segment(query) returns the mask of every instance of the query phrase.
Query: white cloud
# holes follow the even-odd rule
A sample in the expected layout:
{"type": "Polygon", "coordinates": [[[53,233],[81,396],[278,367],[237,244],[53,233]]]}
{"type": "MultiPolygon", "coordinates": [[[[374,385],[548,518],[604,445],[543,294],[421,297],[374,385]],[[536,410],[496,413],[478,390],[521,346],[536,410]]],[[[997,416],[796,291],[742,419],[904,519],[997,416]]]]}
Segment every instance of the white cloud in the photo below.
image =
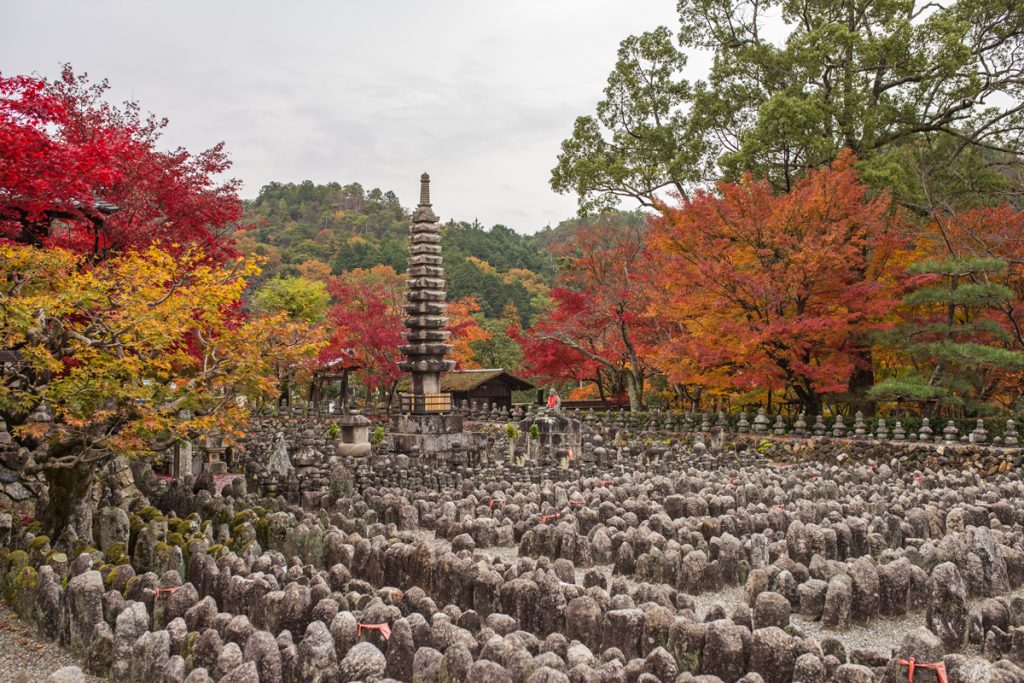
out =
{"type": "Polygon", "coordinates": [[[407,205],[414,201],[420,171],[432,173],[435,206],[441,216],[503,224],[527,233],[575,213],[575,197],[553,194],[548,185],[549,172],[576,116],[593,112],[622,38],[663,24],[676,28],[675,0],[517,0],[513,2],[457,0],[368,2],[277,2],[181,0],[171,3],[95,0],[88,2],[36,0],[6,5],[0,32],[0,64],[6,74],[35,72],[52,78],[64,61],[97,79],[109,77],[115,99],[136,98],[144,108],[171,119],[165,142],[198,151],[224,139],[247,197],[269,181],[353,182],[394,190],[407,205]]]}

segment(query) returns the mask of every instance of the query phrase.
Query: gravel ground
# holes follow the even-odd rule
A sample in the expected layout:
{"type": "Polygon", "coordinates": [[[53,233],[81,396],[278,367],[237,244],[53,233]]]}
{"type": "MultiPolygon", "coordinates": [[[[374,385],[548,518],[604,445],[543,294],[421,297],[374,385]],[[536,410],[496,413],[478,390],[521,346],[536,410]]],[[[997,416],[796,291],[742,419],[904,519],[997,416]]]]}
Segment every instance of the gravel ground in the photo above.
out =
{"type": "MultiPolygon", "coordinates": [[[[67,666],[82,666],[70,654],[62,649],[55,643],[42,640],[36,636],[28,625],[20,621],[8,607],[0,600],[0,680],[21,683],[35,683],[43,681],[54,671],[67,666]]],[[[91,683],[104,680],[91,676],[86,676],[85,680],[91,683]]]]}

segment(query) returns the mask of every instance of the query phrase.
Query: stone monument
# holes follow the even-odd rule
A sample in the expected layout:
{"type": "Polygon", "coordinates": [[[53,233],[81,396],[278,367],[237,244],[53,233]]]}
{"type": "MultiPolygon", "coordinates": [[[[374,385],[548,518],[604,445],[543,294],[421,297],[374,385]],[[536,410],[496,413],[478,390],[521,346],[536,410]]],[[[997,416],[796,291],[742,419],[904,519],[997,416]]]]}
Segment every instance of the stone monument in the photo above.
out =
{"type": "Polygon", "coordinates": [[[463,417],[453,409],[451,395],[441,391],[441,374],[454,369],[456,361],[446,358],[453,348],[448,342],[451,333],[444,328],[447,324],[446,284],[437,214],[433,213],[429,192],[429,176],[425,172],[421,177],[420,203],[413,213],[410,231],[409,264],[407,284],[403,338],[407,343],[398,348],[406,358],[398,364],[401,370],[411,374],[410,392],[399,394],[399,414],[391,418],[390,441],[391,451],[409,455],[455,461],[473,460],[482,450],[487,438],[483,434],[463,432],[463,417]]]}

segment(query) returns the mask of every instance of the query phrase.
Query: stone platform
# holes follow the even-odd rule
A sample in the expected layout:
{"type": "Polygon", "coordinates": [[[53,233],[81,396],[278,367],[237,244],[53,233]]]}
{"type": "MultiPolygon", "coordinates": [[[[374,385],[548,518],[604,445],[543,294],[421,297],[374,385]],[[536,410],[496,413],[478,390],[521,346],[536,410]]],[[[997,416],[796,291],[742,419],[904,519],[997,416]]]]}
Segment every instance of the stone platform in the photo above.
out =
{"type": "Polygon", "coordinates": [[[446,462],[464,462],[468,460],[476,461],[487,446],[487,436],[482,432],[464,432],[463,416],[455,414],[429,414],[427,415],[400,415],[392,417],[388,437],[390,441],[388,450],[393,453],[403,453],[412,457],[426,458],[446,462]]]}

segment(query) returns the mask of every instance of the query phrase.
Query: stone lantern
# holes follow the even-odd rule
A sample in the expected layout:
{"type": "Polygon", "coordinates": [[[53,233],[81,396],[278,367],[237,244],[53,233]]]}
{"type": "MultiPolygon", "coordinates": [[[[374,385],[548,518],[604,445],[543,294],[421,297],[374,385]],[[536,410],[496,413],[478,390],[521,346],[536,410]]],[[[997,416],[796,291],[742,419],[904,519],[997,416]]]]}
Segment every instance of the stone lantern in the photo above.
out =
{"type": "Polygon", "coordinates": [[[346,458],[351,457],[362,457],[368,455],[371,451],[370,434],[371,420],[355,411],[351,411],[336,422],[340,430],[339,441],[336,445],[336,454],[340,457],[346,458]]]}

